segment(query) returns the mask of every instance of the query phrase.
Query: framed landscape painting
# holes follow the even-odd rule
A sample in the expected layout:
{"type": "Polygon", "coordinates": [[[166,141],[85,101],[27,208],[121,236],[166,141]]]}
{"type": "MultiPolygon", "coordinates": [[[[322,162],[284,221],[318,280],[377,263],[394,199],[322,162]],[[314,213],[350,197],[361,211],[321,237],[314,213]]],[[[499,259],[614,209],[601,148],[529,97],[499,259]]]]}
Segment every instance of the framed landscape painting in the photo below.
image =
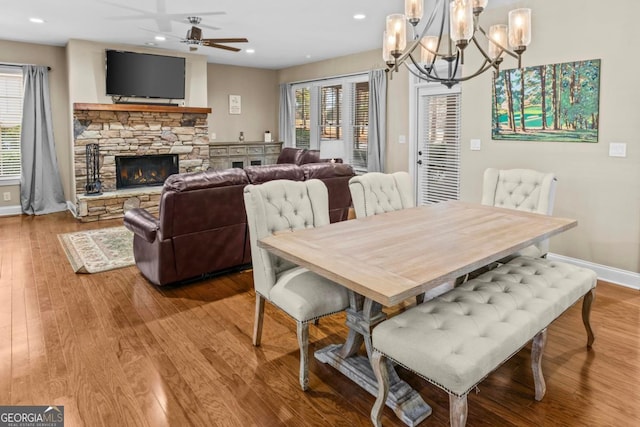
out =
{"type": "Polygon", "coordinates": [[[492,137],[496,140],[522,140],[576,142],[598,142],[600,60],[588,60],[507,70],[503,70],[494,78],[492,114],[492,137]]]}

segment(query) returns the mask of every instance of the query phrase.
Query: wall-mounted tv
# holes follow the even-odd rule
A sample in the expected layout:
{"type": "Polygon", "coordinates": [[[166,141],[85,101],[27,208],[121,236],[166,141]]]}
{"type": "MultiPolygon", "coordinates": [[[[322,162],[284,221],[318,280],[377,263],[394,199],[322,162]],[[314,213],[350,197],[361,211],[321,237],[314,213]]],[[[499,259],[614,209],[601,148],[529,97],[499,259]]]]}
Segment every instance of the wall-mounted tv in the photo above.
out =
{"type": "Polygon", "coordinates": [[[106,50],[106,94],[111,96],[151,98],[184,99],[185,95],[185,59],[181,57],[174,57],[114,50],[106,50]]]}

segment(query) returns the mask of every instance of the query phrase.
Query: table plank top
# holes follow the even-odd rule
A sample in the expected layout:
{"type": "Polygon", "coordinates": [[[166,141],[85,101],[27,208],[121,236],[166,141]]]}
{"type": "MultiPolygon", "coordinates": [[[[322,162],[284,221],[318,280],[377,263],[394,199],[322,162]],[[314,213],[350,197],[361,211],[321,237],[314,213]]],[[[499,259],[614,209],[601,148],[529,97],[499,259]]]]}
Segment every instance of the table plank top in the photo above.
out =
{"type": "Polygon", "coordinates": [[[391,306],[477,269],[537,242],[576,226],[575,220],[457,201],[450,201],[331,224],[323,227],[281,233],[261,239],[257,244],[273,253],[317,273],[385,306],[391,306]]]}

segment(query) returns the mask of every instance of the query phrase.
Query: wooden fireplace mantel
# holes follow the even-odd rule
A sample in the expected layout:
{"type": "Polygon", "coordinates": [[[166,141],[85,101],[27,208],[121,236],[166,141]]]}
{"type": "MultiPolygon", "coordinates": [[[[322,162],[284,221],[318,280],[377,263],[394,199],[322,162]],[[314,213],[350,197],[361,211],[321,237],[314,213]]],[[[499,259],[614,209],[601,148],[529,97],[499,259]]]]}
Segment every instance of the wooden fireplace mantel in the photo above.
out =
{"type": "Polygon", "coordinates": [[[86,103],[73,103],[74,111],[120,111],[153,112],[176,113],[201,114],[210,114],[212,110],[207,107],[187,107],[143,104],[108,104],[86,103]]]}

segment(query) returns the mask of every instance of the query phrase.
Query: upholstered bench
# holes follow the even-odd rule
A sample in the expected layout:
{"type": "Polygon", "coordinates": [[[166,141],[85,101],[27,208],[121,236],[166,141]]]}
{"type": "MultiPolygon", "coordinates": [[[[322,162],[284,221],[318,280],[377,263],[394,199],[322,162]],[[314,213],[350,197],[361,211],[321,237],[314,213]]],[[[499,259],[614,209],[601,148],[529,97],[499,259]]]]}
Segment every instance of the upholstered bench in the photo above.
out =
{"type": "Polygon", "coordinates": [[[450,422],[452,426],[464,426],[467,418],[467,395],[476,385],[533,339],[532,358],[536,401],[543,398],[546,388],[541,370],[541,359],[546,339],[546,327],[584,295],[582,314],[588,337],[587,346],[591,347],[594,337],[589,323],[590,307],[595,294],[596,274],[592,271],[569,264],[538,258],[518,257],[507,263],[459,286],[434,299],[410,309],[379,324],[372,332],[372,363],[379,385],[379,393],[371,414],[374,425],[381,426],[381,416],[388,391],[387,358],[407,368],[450,394],[450,422]]]}

